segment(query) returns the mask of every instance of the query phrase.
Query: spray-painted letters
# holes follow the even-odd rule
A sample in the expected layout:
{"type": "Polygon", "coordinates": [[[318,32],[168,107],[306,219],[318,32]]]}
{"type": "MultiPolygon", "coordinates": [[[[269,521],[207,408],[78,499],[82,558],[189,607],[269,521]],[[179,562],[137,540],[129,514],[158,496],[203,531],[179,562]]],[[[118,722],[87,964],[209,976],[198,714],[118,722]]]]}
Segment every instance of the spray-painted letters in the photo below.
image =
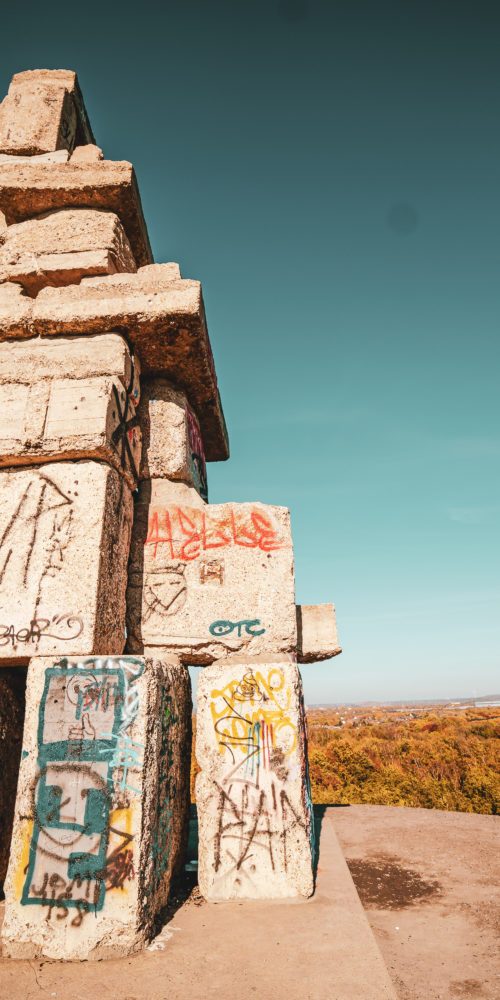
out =
{"type": "Polygon", "coordinates": [[[237,508],[227,504],[224,514],[215,517],[198,508],[190,508],[173,506],[153,509],[150,513],[146,546],[151,546],[153,558],[160,554],[186,562],[197,560],[207,551],[235,546],[260,550],[267,553],[284,547],[285,542],[270,516],[257,508],[252,508],[248,514],[242,515],[237,508]]]}

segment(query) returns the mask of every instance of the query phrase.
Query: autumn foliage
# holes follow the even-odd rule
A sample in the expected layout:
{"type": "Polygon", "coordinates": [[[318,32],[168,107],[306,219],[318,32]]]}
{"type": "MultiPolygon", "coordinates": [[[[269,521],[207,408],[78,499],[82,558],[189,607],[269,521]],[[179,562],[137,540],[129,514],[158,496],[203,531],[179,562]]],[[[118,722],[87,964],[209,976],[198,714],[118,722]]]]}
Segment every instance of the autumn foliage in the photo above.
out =
{"type": "Polygon", "coordinates": [[[358,708],[315,710],[308,711],[309,757],[313,802],[327,804],[360,803],[420,807],[481,813],[500,813],[500,710],[496,708],[475,708],[459,710],[437,708],[427,711],[396,711],[389,708],[358,708]]]}

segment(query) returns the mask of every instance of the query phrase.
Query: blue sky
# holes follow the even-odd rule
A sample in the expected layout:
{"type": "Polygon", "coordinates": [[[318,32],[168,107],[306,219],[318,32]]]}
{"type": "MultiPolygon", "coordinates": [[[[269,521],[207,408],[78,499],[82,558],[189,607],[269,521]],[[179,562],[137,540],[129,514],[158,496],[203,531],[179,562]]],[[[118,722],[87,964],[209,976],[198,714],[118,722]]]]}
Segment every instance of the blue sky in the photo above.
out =
{"type": "Polygon", "coordinates": [[[210,500],[259,500],[291,507],[296,554],[297,600],[304,603],[335,601],[343,654],[331,662],[302,669],[308,702],[481,695],[499,690],[500,602],[499,247],[500,78],[498,66],[499,8],[495,4],[429,3],[412,4],[322,0],[165,2],[161,4],[94,3],[74,8],[56,3],[12,5],[2,15],[3,33],[10,41],[1,59],[0,86],[5,93],[12,72],[35,67],[76,68],[98,142],[108,158],[129,159],[135,164],[156,260],[179,260],[184,276],[201,278],[232,450],[230,462],[209,467],[210,500]]]}

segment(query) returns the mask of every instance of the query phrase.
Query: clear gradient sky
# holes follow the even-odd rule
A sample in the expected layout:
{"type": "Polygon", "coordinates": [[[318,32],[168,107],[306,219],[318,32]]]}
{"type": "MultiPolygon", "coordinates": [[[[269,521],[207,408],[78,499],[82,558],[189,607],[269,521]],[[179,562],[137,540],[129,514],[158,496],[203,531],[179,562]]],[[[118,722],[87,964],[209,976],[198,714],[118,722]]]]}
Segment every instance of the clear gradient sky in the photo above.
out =
{"type": "Polygon", "coordinates": [[[38,1],[6,5],[1,15],[2,49],[0,88],[3,95],[13,72],[36,67],[77,69],[96,137],[107,157],[134,162],[156,261],[179,260],[184,277],[201,278],[232,450],[230,462],[209,467],[210,500],[258,500],[291,507],[296,554],[297,602],[336,602],[343,655],[328,663],[303,668],[307,702],[463,696],[496,692],[500,687],[500,333],[499,329],[500,7],[495,3],[305,0],[165,0],[161,3],[38,1]]]}

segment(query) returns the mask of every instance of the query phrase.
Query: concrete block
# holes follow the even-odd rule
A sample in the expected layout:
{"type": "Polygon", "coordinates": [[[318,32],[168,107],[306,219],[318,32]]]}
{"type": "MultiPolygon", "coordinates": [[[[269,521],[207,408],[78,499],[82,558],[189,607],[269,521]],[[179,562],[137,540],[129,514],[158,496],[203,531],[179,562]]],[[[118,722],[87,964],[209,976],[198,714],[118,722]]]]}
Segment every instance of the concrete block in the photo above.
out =
{"type": "MultiPolygon", "coordinates": [[[[35,338],[0,343],[0,384],[15,382],[30,384],[40,381],[59,378],[84,379],[102,376],[112,376],[119,380],[124,388],[133,396],[134,402],[138,403],[140,387],[139,381],[140,367],[137,359],[132,356],[126,341],[119,333],[107,333],[99,336],[35,338]]],[[[8,289],[16,293],[16,285],[0,286],[0,303],[3,293],[8,289]]]]}
{"type": "MultiPolygon", "coordinates": [[[[25,338],[30,336],[31,324],[33,309],[33,299],[27,295],[21,285],[8,282],[0,285],[0,340],[11,338],[25,338]]],[[[2,232],[0,227],[0,237],[2,232]]]]}
{"type": "Polygon", "coordinates": [[[12,958],[93,959],[123,956],[141,949],[152,934],[154,917],[167,900],[172,867],[179,864],[188,807],[191,706],[188,670],[165,662],[131,657],[88,657],[84,659],[33,659],[29,667],[23,749],[9,871],[6,886],[6,911],[2,934],[4,952],[12,958]]]}
{"type": "MultiPolygon", "coordinates": [[[[67,163],[70,157],[69,150],[63,149],[57,151],[31,156],[29,160],[30,164],[37,163],[67,163]]],[[[26,157],[22,155],[0,153],[0,163],[11,164],[17,163],[20,164],[26,164],[26,157]]]]}
{"type": "Polygon", "coordinates": [[[109,334],[100,338],[55,338],[48,340],[35,339],[0,343],[0,406],[4,415],[0,436],[0,466],[39,464],[56,460],[85,459],[92,458],[108,462],[124,475],[131,488],[135,489],[141,452],[141,437],[134,406],[139,396],[139,367],[135,366],[126,343],[118,334],[109,334]]]}
{"type": "Polygon", "coordinates": [[[22,746],[23,715],[19,695],[23,679],[19,670],[3,668],[0,672],[0,772],[1,776],[0,787],[0,890],[3,885],[8,865],[17,785],[22,746]]]}
{"type": "Polygon", "coordinates": [[[137,411],[142,435],[143,446],[140,473],[140,479],[163,478],[182,481],[196,488],[204,500],[208,499],[206,467],[203,443],[198,420],[191,408],[184,393],[173,388],[165,379],[151,379],[142,384],[141,400],[137,411]]]}
{"type": "Polygon", "coordinates": [[[84,279],[79,286],[42,289],[34,304],[32,330],[42,335],[69,333],[98,333],[115,328],[125,329],[139,356],[144,377],[161,375],[185,391],[195,411],[202,415],[201,430],[207,461],[225,460],[229,454],[227,435],[218,389],[213,357],[207,330],[200,282],[174,278],[173,264],[141,268],[134,274],[122,274],[96,279],[84,279]]]}
{"type": "Polygon", "coordinates": [[[76,74],[65,70],[34,70],[13,75],[7,96],[0,105],[0,151],[9,154],[20,154],[27,156],[49,153],[61,149],[70,151],[80,142],[93,143],[93,136],[85,109],[76,74]]]}
{"type": "Polygon", "coordinates": [[[25,163],[0,163],[0,211],[4,212],[9,225],[58,209],[80,208],[101,209],[118,215],[127,235],[137,266],[151,263],[152,255],[134,171],[131,163],[110,161],[57,163],[31,162],[29,158],[25,158],[25,163]]]}
{"type": "Polygon", "coordinates": [[[60,210],[42,215],[30,220],[9,226],[0,233],[0,282],[10,281],[19,283],[34,297],[43,286],[58,286],[79,283],[84,276],[105,275],[123,271],[136,271],[136,266],[129,242],[119,218],[112,212],[78,208],[60,210]]]}
{"type": "Polygon", "coordinates": [[[133,508],[131,493],[122,476],[103,462],[51,462],[41,467],[0,471],[0,661],[13,664],[24,663],[33,655],[121,654],[125,643],[125,591],[133,508]]]}
{"type": "Polygon", "coordinates": [[[92,144],[77,146],[71,155],[71,160],[74,164],[76,162],[83,163],[91,163],[105,159],[104,157],[102,149],[96,145],[92,144]]]}
{"type": "Polygon", "coordinates": [[[331,658],[342,652],[338,638],[335,608],[333,604],[324,604],[315,606],[297,605],[297,633],[298,637],[297,658],[300,663],[309,663],[331,658]]]}
{"type": "Polygon", "coordinates": [[[26,466],[32,464],[40,465],[47,462],[90,459],[107,462],[123,475],[131,489],[135,489],[141,452],[141,437],[133,402],[120,382],[107,376],[87,379],[56,379],[28,384],[11,383],[0,385],[0,408],[5,415],[0,431],[0,467],[26,466]]]}
{"type": "Polygon", "coordinates": [[[289,511],[285,508],[255,503],[206,505],[192,488],[190,496],[174,492],[182,486],[163,480],[141,482],[136,502],[127,599],[128,650],[141,653],[145,648],[163,647],[175,652],[187,663],[203,665],[235,653],[294,652],[296,648],[296,621],[294,591],[293,557],[289,511]]]}
{"type": "Polygon", "coordinates": [[[205,898],[212,901],[310,896],[314,889],[313,870],[314,838],[312,808],[309,790],[303,698],[300,674],[295,663],[261,659],[229,664],[215,664],[202,672],[198,683],[196,753],[201,770],[196,779],[196,794],[199,829],[199,886],[205,898]]]}

